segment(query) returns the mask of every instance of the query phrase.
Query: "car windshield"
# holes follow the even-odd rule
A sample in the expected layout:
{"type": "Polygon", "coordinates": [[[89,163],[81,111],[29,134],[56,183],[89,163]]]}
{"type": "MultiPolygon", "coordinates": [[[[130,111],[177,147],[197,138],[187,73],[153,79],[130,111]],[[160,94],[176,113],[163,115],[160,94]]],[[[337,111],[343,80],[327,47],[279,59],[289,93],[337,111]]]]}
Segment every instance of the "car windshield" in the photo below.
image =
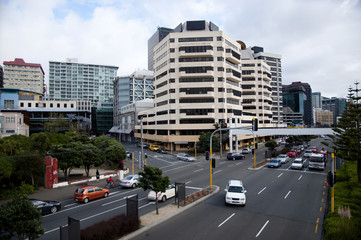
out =
{"type": "Polygon", "coordinates": [[[243,193],[243,187],[239,186],[229,186],[228,192],[243,193]]]}
{"type": "Polygon", "coordinates": [[[323,162],[323,157],[311,157],[310,160],[312,162],[323,162]]]}
{"type": "Polygon", "coordinates": [[[80,194],[84,192],[84,189],[82,189],[78,188],[77,190],[76,188],[76,193],[79,193],[80,194]]]}
{"type": "Polygon", "coordinates": [[[277,159],[273,159],[269,162],[274,163],[278,163],[278,160],[277,159]]]}
{"type": "Polygon", "coordinates": [[[284,155],[279,155],[279,158],[286,158],[286,156],[284,155]]]}
{"type": "Polygon", "coordinates": [[[126,176],[125,178],[122,179],[126,180],[130,180],[134,177],[132,175],[128,175],[130,176],[126,176]]]}
{"type": "Polygon", "coordinates": [[[295,160],[294,163],[299,164],[303,162],[300,160],[295,160]]]}

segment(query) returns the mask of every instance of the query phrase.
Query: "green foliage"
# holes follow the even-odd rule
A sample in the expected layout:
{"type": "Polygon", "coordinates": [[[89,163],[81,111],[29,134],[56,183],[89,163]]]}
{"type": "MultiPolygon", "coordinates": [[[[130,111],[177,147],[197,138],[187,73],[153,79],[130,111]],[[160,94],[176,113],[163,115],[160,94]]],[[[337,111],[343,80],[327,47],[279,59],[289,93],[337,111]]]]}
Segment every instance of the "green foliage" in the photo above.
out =
{"type": "Polygon", "coordinates": [[[14,236],[18,237],[20,239],[25,239],[26,237],[30,239],[35,239],[45,232],[42,227],[40,219],[41,219],[41,214],[32,204],[27,198],[26,195],[20,195],[15,197],[12,201],[5,204],[1,207],[0,212],[0,232],[4,232],[4,235],[2,235],[2,238],[8,237],[9,239],[14,236]]]}
{"type": "MultiPolygon", "coordinates": [[[[140,176],[139,181],[139,185],[145,192],[147,189],[151,189],[157,193],[160,192],[165,192],[166,188],[170,185],[170,181],[168,176],[163,177],[162,174],[162,170],[156,167],[150,166],[144,166],[144,171],[139,173],[140,176]]],[[[156,198],[156,212],[158,215],[158,198],[156,198]]]]}
{"type": "MultiPolygon", "coordinates": [[[[198,152],[202,152],[209,151],[210,147],[210,139],[212,132],[202,132],[200,135],[199,140],[197,143],[198,152]]],[[[218,140],[219,138],[213,135],[212,142],[212,152],[216,152],[219,151],[219,147],[218,140]]]]}
{"type": "Polygon", "coordinates": [[[86,176],[89,177],[89,171],[92,166],[99,166],[104,163],[105,159],[105,156],[101,153],[103,152],[92,144],[90,143],[88,144],[82,144],[80,152],[81,152],[82,156],[82,164],[85,168],[86,176]]]}
{"type": "Polygon", "coordinates": [[[265,146],[271,151],[273,151],[277,146],[277,145],[276,141],[272,139],[272,140],[269,141],[265,143],[265,146]]]}

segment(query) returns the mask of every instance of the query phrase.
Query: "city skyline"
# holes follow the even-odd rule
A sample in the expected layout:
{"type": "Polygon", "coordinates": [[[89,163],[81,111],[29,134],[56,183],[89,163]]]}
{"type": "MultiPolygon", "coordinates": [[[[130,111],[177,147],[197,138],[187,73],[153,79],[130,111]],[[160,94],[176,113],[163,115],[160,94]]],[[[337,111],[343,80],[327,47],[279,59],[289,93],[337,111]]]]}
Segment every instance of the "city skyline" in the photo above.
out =
{"type": "Polygon", "coordinates": [[[283,85],[298,81],[310,84],[313,92],[320,92],[327,97],[346,97],[349,87],[359,80],[361,69],[361,49],[359,45],[361,34],[356,29],[361,29],[361,1],[289,1],[285,3],[281,1],[264,2],[254,1],[223,1],[221,5],[216,1],[186,1],[178,2],[154,1],[150,2],[144,1],[131,2],[106,0],[102,1],[68,1],[64,0],[54,1],[36,1],[0,0],[0,61],[2,66],[4,61],[12,61],[16,58],[22,58],[27,62],[40,63],[44,69],[47,86],[49,77],[49,61],[64,61],[68,58],[77,58],[82,63],[119,66],[117,76],[128,75],[138,69],[147,69],[147,42],[158,27],[176,27],[179,23],[191,20],[202,20],[211,21],[218,25],[222,31],[234,39],[241,40],[248,46],[261,46],[266,51],[282,55],[283,75],[283,85]]]}

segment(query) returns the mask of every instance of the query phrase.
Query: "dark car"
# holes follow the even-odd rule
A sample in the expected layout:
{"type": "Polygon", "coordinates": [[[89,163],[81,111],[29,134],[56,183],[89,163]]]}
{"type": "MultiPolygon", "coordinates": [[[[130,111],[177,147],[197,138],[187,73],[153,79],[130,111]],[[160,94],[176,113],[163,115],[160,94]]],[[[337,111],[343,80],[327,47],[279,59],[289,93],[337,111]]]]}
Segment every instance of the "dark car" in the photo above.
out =
{"type": "MultiPolygon", "coordinates": [[[[143,147],[144,149],[148,149],[150,147],[148,146],[150,145],[143,143],[143,147]]],[[[141,143],[138,142],[136,145],[137,147],[141,147],[141,143]]]]}
{"type": "Polygon", "coordinates": [[[61,209],[61,203],[56,201],[46,201],[35,199],[29,199],[31,203],[35,206],[37,210],[40,210],[42,215],[50,213],[55,213],[61,209]]]}
{"type": "Polygon", "coordinates": [[[157,151],[158,153],[167,154],[168,152],[166,150],[159,148],[157,151]]]}
{"type": "Polygon", "coordinates": [[[227,155],[227,159],[230,160],[234,160],[245,159],[245,155],[244,155],[240,153],[235,153],[235,152],[233,153],[228,153],[227,155]]]}

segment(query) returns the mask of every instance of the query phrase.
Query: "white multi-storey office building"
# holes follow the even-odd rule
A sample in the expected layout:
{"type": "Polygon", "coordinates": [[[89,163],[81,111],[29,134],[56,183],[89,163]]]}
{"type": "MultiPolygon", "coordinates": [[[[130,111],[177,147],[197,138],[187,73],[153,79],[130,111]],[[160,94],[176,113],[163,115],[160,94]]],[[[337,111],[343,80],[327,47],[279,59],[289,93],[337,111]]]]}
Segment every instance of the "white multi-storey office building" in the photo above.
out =
{"type": "MultiPolygon", "coordinates": [[[[153,50],[154,56],[154,109],[142,112],[143,118],[143,137],[146,141],[160,143],[167,149],[178,150],[193,146],[199,139],[200,132],[214,131],[216,123],[229,122],[231,118],[232,123],[240,125],[250,125],[253,117],[258,116],[268,119],[271,112],[269,101],[272,101],[270,84],[271,80],[270,69],[262,60],[254,60],[251,64],[256,65],[251,69],[256,72],[252,75],[256,102],[252,101],[256,108],[253,112],[247,110],[245,115],[242,95],[244,82],[242,78],[242,67],[241,52],[243,45],[229,37],[221,31],[213,23],[204,21],[189,21],[178,26],[158,43],[153,50]]],[[[134,137],[140,138],[139,124],[134,137]]]]}
{"type": "Polygon", "coordinates": [[[94,107],[98,101],[104,102],[113,101],[113,83],[116,78],[118,67],[114,66],[101,65],[78,63],[76,59],[67,59],[67,62],[49,61],[49,100],[83,100],[92,102],[94,107]]]}
{"type": "Polygon", "coordinates": [[[19,89],[26,90],[43,94],[44,92],[44,76],[45,74],[42,68],[41,64],[33,63],[27,63],[21,58],[15,58],[15,61],[4,61],[3,74],[3,88],[14,88],[19,89]]]}

